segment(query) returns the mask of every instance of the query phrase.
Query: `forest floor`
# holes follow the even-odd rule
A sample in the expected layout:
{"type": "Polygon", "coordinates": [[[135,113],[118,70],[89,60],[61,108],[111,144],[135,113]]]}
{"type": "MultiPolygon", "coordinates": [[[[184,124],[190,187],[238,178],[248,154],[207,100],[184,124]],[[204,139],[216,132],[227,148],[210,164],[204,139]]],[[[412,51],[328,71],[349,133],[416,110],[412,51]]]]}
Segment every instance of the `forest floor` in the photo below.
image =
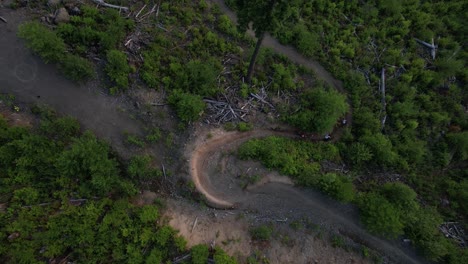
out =
{"type": "MultiPolygon", "coordinates": [[[[226,205],[234,204],[236,208],[231,210],[216,210],[182,199],[168,198],[166,215],[170,224],[179,230],[191,245],[198,243],[209,243],[214,240],[230,253],[248,257],[255,247],[269,259],[271,263],[366,263],[370,260],[363,258],[360,253],[332,247],[328,239],[332,233],[342,234],[349,241],[349,245],[355,245],[354,240],[358,243],[377,250],[397,262],[406,263],[423,263],[408,247],[397,241],[387,241],[368,234],[359,224],[356,209],[348,205],[344,205],[332,200],[317,192],[293,187],[288,179],[267,170],[257,162],[241,161],[230,154],[242,142],[248,139],[279,133],[265,130],[256,130],[244,133],[234,132],[228,133],[199,123],[193,131],[183,132],[191,134],[188,140],[180,140],[176,148],[185,149],[185,159],[177,159],[173,162],[174,174],[190,180],[190,173],[192,169],[203,171],[207,176],[202,178],[202,186],[207,186],[207,193],[217,192],[215,198],[221,197],[226,205]],[[268,243],[252,244],[248,230],[250,224],[274,223],[276,236],[268,243]],[[244,189],[242,186],[244,179],[237,177],[248,172],[254,172],[262,177],[265,184],[244,189]],[[313,228],[297,231],[290,228],[289,223],[305,219],[314,223],[313,228]],[[186,148],[181,146],[187,142],[186,148]],[[197,225],[193,222],[198,218],[197,225]],[[195,169],[192,164],[198,164],[195,169]],[[196,156],[190,155],[195,151],[196,156]]],[[[137,135],[143,135],[144,131],[143,124],[131,115],[137,110],[132,100],[125,96],[109,96],[102,92],[98,81],[81,86],[75,85],[62,77],[54,66],[45,64],[25,48],[23,42],[16,37],[17,25],[27,19],[29,14],[19,10],[15,11],[3,8],[0,14],[9,21],[0,25],[0,93],[14,94],[16,102],[22,109],[31,104],[47,104],[61,114],[73,116],[79,120],[85,129],[91,130],[99,137],[109,142],[118,153],[126,159],[138,151],[126,145],[123,131],[137,135]]],[[[324,79],[342,90],[341,82],[335,80],[322,68],[317,68],[317,64],[299,55],[289,47],[283,46],[268,37],[264,44],[286,55],[293,61],[313,69],[319,78],[324,79]]],[[[147,150],[159,157],[167,154],[161,154],[162,149],[147,150]]],[[[184,150],[179,150],[181,156],[184,150]]],[[[176,150],[172,155],[178,155],[176,150]]]]}

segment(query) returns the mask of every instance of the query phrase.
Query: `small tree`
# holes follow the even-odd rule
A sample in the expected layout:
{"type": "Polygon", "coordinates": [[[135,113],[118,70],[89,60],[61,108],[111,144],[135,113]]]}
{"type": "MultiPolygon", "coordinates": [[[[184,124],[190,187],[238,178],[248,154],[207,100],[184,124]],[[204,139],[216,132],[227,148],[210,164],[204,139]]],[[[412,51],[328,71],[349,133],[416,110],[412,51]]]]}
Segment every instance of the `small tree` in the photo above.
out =
{"type": "Polygon", "coordinates": [[[128,76],[131,72],[131,68],[128,64],[126,54],[118,50],[110,50],[107,54],[107,62],[105,70],[110,79],[116,86],[116,88],[121,89],[128,87],[128,76]]]}
{"type": "Polygon", "coordinates": [[[180,119],[185,122],[195,121],[200,118],[205,108],[205,104],[200,96],[196,95],[193,95],[189,93],[185,93],[179,90],[175,90],[169,97],[168,100],[171,105],[175,106],[175,109],[180,119]]]}

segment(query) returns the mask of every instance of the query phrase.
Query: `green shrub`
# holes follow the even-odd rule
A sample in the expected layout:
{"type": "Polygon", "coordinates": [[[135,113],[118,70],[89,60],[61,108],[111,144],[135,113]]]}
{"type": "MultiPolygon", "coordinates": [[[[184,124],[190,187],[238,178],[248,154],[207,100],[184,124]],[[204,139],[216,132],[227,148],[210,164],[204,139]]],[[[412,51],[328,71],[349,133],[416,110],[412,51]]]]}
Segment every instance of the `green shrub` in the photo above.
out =
{"type": "Polygon", "coordinates": [[[345,202],[350,202],[354,199],[355,193],[354,185],[352,183],[349,179],[342,175],[338,175],[334,173],[326,173],[328,174],[321,175],[318,181],[318,186],[321,190],[340,201],[345,202]]]}
{"type": "Polygon", "coordinates": [[[205,104],[200,96],[191,94],[189,93],[185,93],[179,90],[174,90],[171,94],[168,99],[169,103],[174,106],[178,116],[182,121],[186,122],[195,121],[199,119],[202,115],[206,105],[205,104]]]}
{"type": "Polygon", "coordinates": [[[215,248],[215,252],[213,256],[213,259],[216,264],[235,264],[238,262],[232,257],[231,257],[224,252],[221,248],[217,247],[215,248]]]}
{"type": "Polygon", "coordinates": [[[26,46],[42,57],[46,63],[51,62],[55,62],[60,61],[65,53],[66,49],[65,44],[61,38],[59,37],[52,31],[37,22],[27,22],[20,25],[18,29],[18,36],[26,40],[26,46]]]}
{"type": "Polygon", "coordinates": [[[295,73],[296,69],[291,65],[287,67],[286,67],[282,64],[281,64],[276,63],[271,66],[273,70],[273,79],[272,86],[275,91],[282,90],[295,90],[297,85],[294,80],[295,76],[295,73]]]}
{"type": "Polygon", "coordinates": [[[230,19],[227,15],[221,15],[220,17],[219,15],[217,27],[220,31],[229,35],[233,37],[238,37],[239,35],[239,33],[236,26],[230,19]]]}
{"type": "Polygon", "coordinates": [[[204,245],[196,245],[191,248],[191,252],[192,262],[194,264],[206,264],[209,256],[209,250],[208,246],[204,245]]]}
{"type": "Polygon", "coordinates": [[[245,132],[249,131],[253,129],[253,125],[249,123],[241,122],[237,124],[237,130],[241,132],[245,132]]]}
{"type": "Polygon", "coordinates": [[[335,90],[331,89],[325,89],[320,86],[303,93],[301,103],[302,110],[286,117],[285,120],[291,124],[305,131],[322,133],[331,132],[338,119],[344,115],[348,110],[348,106],[346,102],[346,97],[335,90]]]}
{"type": "Polygon", "coordinates": [[[314,32],[308,30],[306,26],[302,24],[297,24],[299,25],[295,26],[293,30],[295,35],[294,40],[295,45],[300,52],[305,55],[310,57],[317,53],[321,48],[319,40],[320,39],[318,35],[314,32]]]}
{"type": "Polygon", "coordinates": [[[145,146],[145,142],[137,136],[136,135],[128,134],[127,135],[127,142],[131,144],[139,147],[143,147],[145,146]]]}
{"type": "Polygon", "coordinates": [[[139,155],[132,157],[132,158],[127,168],[127,172],[130,177],[133,178],[142,180],[146,180],[155,178],[161,176],[161,173],[159,169],[154,168],[151,164],[152,160],[151,156],[147,155],[139,155]]]}
{"type": "Polygon", "coordinates": [[[273,230],[270,226],[264,225],[263,225],[250,229],[250,234],[252,238],[253,239],[255,240],[266,241],[270,239],[272,235],[273,230]]]}
{"type": "Polygon", "coordinates": [[[124,89],[128,87],[129,81],[128,77],[132,70],[128,64],[126,54],[118,50],[110,50],[107,54],[107,62],[105,68],[105,70],[110,80],[113,82],[117,89],[124,89]]]}
{"type": "Polygon", "coordinates": [[[82,82],[92,78],[95,76],[94,67],[92,63],[85,59],[75,55],[67,54],[60,60],[59,68],[66,77],[73,81],[78,82],[82,82]]]}
{"type": "Polygon", "coordinates": [[[162,135],[161,130],[158,128],[154,128],[149,131],[145,138],[148,142],[152,143],[156,143],[157,142],[161,139],[162,135]]]}
{"type": "Polygon", "coordinates": [[[362,195],[358,201],[358,203],[361,213],[361,220],[364,224],[370,231],[374,233],[384,235],[393,238],[397,237],[399,235],[403,234],[403,229],[404,225],[401,221],[401,215],[399,210],[395,207],[386,199],[382,195],[375,193],[367,193],[362,195]]]}

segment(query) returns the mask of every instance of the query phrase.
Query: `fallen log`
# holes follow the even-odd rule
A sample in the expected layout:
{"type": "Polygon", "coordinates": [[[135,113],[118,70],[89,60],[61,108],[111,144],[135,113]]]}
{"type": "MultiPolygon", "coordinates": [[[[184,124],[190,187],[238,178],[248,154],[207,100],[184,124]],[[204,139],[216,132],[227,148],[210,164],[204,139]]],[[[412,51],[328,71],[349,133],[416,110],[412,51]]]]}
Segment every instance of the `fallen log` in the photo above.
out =
{"type": "Polygon", "coordinates": [[[109,4],[107,3],[102,0],[91,0],[94,2],[99,5],[101,5],[105,7],[113,8],[126,11],[126,12],[130,9],[127,7],[120,6],[109,4]]]}
{"type": "Polygon", "coordinates": [[[7,21],[4,17],[0,16],[0,20],[1,20],[5,23],[7,23],[7,21]]]}

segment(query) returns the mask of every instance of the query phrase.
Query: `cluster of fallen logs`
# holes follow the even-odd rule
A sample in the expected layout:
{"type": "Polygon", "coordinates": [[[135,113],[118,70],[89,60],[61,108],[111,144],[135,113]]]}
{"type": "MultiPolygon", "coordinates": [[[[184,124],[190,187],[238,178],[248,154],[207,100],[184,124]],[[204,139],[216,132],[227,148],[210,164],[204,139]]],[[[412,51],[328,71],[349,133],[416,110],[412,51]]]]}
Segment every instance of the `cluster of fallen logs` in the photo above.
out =
{"type": "Polygon", "coordinates": [[[466,247],[467,245],[466,240],[467,238],[465,233],[461,225],[457,222],[444,222],[439,228],[439,230],[448,238],[454,239],[459,245],[461,247],[466,247]]]}
{"type": "Polygon", "coordinates": [[[243,107],[239,108],[232,105],[228,102],[222,101],[218,101],[207,99],[203,99],[207,104],[208,111],[212,113],[208,116],[208,122],[215,122],[219,124],[239,120],[245,121],[244,117],[246,116],[249,111],[243,107]]]}
{"type": "Polygon", "coordinates": [[[204,102],[207,104],[208,114],[206,121],[208,123],[215,123],[219,124],[224,123],[238,121],[246,121],[245,117],[249,114],[251,110],[259,107],[264,108],[264,104],[268,106],[268,109],[274,111],[275,107],[271,103],[267,101],[267,93],[263,87],[259,93],[250,93],[250,96],[248,100],[242,103],[237,104],[231,103],[228,96],[224,96],[224,99],[220,100],[204,99],[204,102]],[[257,101],[261,104],[256,104],[255,101],[257,101]]]}

